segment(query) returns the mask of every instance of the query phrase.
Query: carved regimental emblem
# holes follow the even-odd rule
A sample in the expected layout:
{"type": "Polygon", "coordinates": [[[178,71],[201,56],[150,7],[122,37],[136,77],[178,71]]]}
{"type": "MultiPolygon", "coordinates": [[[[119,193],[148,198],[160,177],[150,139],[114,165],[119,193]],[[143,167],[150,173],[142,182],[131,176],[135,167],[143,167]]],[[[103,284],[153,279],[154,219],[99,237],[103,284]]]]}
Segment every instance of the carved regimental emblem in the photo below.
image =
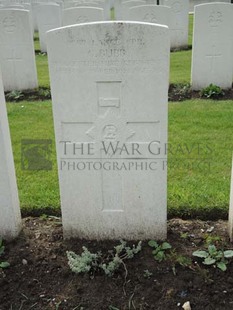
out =
{"type": "Polygon", "coordinates": [[[209,14],[208,22],[210,26],[211,27],[215,28],[219,26],[222,23],[223,19],[222,13],[219,11],[212,11],[210,15],[209,14]]]}
{"type": "Polygon", "coordinates": [[[145,16],[143,17],[143,21],[147,22],[156,23],[157,22],[157,18],[154,13],[149,13],[145,14],[145,16]]]}
{"type": "Polygon", "coordinates": [[[13,33],[16,29],[16,21],[12,13],[11,15],[4,18],[2,22],[3,26],[5,32],[9,33],[13,33]]]}
{"type": "Polygon", "coordinates": [[[108,124],[110,125],[106,125],[103,129],[103,139],[109,141],[116,141],[118,130],[116,126],[112,124],[108,124]]]}
{"type": "Polygon", "coordinates": [[[76,20],[77,23],[84,23],[88,22],[88,17],[86,16],[79,16],[76,20]]]}

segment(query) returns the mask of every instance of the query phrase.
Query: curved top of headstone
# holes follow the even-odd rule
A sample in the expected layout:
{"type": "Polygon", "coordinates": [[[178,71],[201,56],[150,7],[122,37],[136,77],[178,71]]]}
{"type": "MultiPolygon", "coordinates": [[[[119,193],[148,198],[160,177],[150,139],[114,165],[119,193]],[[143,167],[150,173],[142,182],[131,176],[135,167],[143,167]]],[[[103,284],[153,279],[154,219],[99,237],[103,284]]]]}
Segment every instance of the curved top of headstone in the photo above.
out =
{"type": "Polygon", "coordinates": [[[209,7],[214,6],[212,7],[221,6],[228,6],[230,7],[231,6],[232,8],[232,4],[227,2],[213,2],[211,3],[205,3],[199,4],[194,6],[194,11],[196,8],[205,7],[209,7]]]}
{"type": "Polygon", "coordinates": [[[62,30],[66,31],[66,29],[76,28],[78,29],[81,27],[87,27],[98,26],[98,27],[110,25],[119,25],[117,26],[129,25],[131,24],[136,26],[136,25],[140,26],[138,25],[144,26],[142,25],[148,26],[161,28],[161,30],[165,32],[166,30],[169,31],[168,28],[168,26],[154,23],[147,22],[129,21],[124,21],[119,20],[115,21],[103,21],[84,23],[76,24],[64,26],[59,28],[53,29],[47,32],[47,35],[50,36],[54,33],[64,31],[62,30]]]}

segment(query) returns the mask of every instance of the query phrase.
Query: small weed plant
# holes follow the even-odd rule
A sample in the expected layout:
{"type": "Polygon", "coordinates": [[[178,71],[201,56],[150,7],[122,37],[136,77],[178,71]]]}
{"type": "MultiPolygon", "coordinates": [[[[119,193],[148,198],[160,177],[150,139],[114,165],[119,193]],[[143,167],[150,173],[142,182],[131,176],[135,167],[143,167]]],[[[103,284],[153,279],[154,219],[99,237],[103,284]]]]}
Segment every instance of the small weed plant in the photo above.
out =
{"type": "Polygon", "coordinates": [[[166,259],[166,255],[167,253],[172,247],[169,243],[165,242],[159,245],[155,240],[150,240],[148,243],[149,246],[153,248],[152,254],[153,254],[155,260],[158,260],[156,261],[161,262],[166,259]]]}
{"type": "Polygon", "coordinates": [[[152,252],[153,255],[155,260],[159,262],[166,260],[171,264],[174,275],[176,275],[176,265],[179,265],[183,267],[190,267],[192,263],[191,259],[188,257],[184,256],[180,254],[174,249],[172,247],[168,242],[164,242],[160,244],[153,240],[152,240],[148,242],[148,245],[154,249],[152,252]]]}
{"type": "Polygon", "coordinates": [[[180,84],[176,84],[174,85],[175,93],[178,95],[180,95],[184,97],[189,95],[191,91],[191,87],[189,83],[184,84],[178,83],[180,84]]]}
{"type": "Polygon", "coordinates": [[[107,257],[104,256],[100,250],[96,253],[92,253],[85,247],[83,247],[83,251],[80,256],[71,251],[67,251],[68,264],[72,271],[76,273],[89,273],[97,271],[103,271],[107,276],[111,276],[116,272],[122,264],[126,269],[124,261],[128,259],[132,259],[137,253],[141,251],[141,241],[135,246],[129,247],[125,241],[121,240],[119,245],[115,246],[113,250],[109,251],[107,257]]]}
{"type": "Polygon", "coordinates": [[[219,86],[212,84],[211,84],[207,87],[202,89],[201,91],[201,95],[202,97],[211,98],[216,98],[220,96],[223,96],[224,94],[223,90],[219,86]]]}
{"type": "Polygon", "coordinates": [[[178,83],[180,84],[172,84],[170,88],[169,94],[170,94],[169,100],[171,100],[175,95],[176,99],[177,100],[179,101],[190,98],[191,96],[191,88],[190,84],[184,84],[178,83]]]}
{"type": "Polygon", "coordinates": [[[51,93],[50,89],[46,88],[44,88],[40,87],[38,91],[38,95],[44,99],[51,99],[51,93]]]}
{"type": "Polygon", "coordinates": [[[6,95],[6,99],[10,101],[18,101],[23,99],[24,95],[22,92],[23,91],[16,90],[14,90],[12,91],[7,94],[6,95]]]}
{"type": "Polygon", "coordinates": [[[145,270],[144,271],[143,276],[145,277],[143,278],[150,279],[153,274],[154,273],[152,273],[147,269],[145,270]]]}
{"type": "Polygon", "coordinates": [[[10,265],[8,262],[4,261],[1,260],[1,256],[3,255],[5,250],[5,246],[3,246],[3,242],[1,238],[0,239],[0,269],[3,269],[9,267],[10,265]]]}
{"type": "Polygon", "coordinates": [[[204,265],[211,265],[218,268],[223,271],[226,271],[228,262],[228,260],[232,258],[233,256],[233,250],[228,250],[224,251],[222,250],[218,250],[215,245],[211,244],[213,245],[209,245],[207,250],[198,250],[194,252],[193,251],[193,256],[201,258],[204,265]]]}

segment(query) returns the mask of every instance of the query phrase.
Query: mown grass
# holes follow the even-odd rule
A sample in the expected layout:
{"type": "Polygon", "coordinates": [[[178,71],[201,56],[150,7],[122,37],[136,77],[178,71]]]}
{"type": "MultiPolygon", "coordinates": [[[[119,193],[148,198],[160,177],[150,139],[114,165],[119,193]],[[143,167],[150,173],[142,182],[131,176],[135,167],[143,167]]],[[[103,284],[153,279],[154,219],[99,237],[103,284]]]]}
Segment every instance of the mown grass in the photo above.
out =
{"type": "Polygon", "coordinates": [[[38,209],[58,209],[60,205],[58,187],[58,181],[56,163],[53,122],[51,105],[51,101],[37,102],[25,102],[23,101],[17,104],[13,103],[7,103],[8,114],[13,148],[17,179],[21,206],[22,210],[26,210],[28,211],[38,209]],[[52,148],[51,159],[53,163],[53,169],[50,171],[31,171],[23,170],[21,164],[21,143],[22,139],[53,139],[52,148]]]}
{"type": "Polygon", "coordinates": [[[202,215],[202,218],[211,218],[226,217],[229,203],[230,176],[231,168],[231,159],[233,147],[232,131],[233,127],[232,123],[233,101],[194,100],[190,100],[180,103],[175,103],[169,104],[169,143],[171,143],[171,151],[168,157],[169,168],[168,179],[168,203],[170,215],[195,216],[202,215]]]}
{"type": "Polygon", "coordinates": [[[193,29],[193,14],[189,14],[189,24],[188,39],[188,44],[191,45],[192,45],[193,29]]]}
{"type": "Polygon", "coordinates": [[[40,45],[39,38],[39,34],[40,33],[36,32],[34,34],[34,47],[35,51],[40,51],[40,45]]]}
{"type": "Polygon", "coordinates": [[[191,56],[192,52],[193,51],[189,50],[188,51],[172,52],[170,55],[170,83],[175,83],[173,84],[182,83],[188,83],[190,82],[191,74],[191,56]]]}
{"type": "MultiPolygon", "coordinates": [[[[190,100],[185,102],[169,104],[169,143],[168,166],[168,202],[169,216],[212,218],[223,218],[227,216],[229,197],[232,146],[232,123],[233,105],[232,101],[190,100]]],[[[56,159],[51,101],[37,102],[8,103],[7,105],[14,155],[21,207],[24,214],[33,212],[33,214],[56,213],[60,211],[60,203],[56,159]],[[52,153],[51,158],[53,165],[53,169],[49,171],[33,171],[23,170],[21,164],[21,139],[52,139],[52,153]]],[[[191,59],[191,50],[171,53],[170,83],[190,83],[191,59]]],[[[39,85],[45,87],[49,87],[49,80],[47,55],[36,54],[39,85]]],[[[189,46],[192,42],[192,30],[193,16],[190,14],[189,35],[189,46]]],[[[35,36],[35,49],[39,50],[38,32],[35,36]]]]}
{"type": "MultiPolygon", "coordinates": [[[[231,162],[231,158],[233,146],[232,135],[232,123],[233,105],[232,101],[192,100],[179,103],[169,103],[169,144],[168,167],[168,200],[169,216],[174,216],[211,218],[226,217],[228,209],[229,197],[231,162]]],[[[7,105],[17,176],[21,206],[24,213],[29,213],[32,209],[34,214],[49,212],[59,212],[60,201],[59,196],[55,149],[51,101],[45,102],[32,102],[8,103],[7,105]],[[53,169],[49,171],[32,171],[22,170],[21,163],[21,139],[52,139],[52,155],[53,169]]]]}
{"type": "Polygon", "coordinates": [[[50,87],[49,73],[48,66],[48,62],[47,55],[45,54],[37,54],[36,57],[36,62],[38,77],[38,82],[40,87],[50,87]]]}

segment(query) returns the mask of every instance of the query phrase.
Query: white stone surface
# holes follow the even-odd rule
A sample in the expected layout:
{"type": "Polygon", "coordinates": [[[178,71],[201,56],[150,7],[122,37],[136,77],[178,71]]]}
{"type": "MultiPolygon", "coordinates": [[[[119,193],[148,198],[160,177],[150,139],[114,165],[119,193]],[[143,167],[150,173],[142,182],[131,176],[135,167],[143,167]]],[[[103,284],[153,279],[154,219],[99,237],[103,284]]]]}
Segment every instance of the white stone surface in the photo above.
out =
{"type": "Polygon", "coordinates": [[[29,14],[30,26],[33,38],[34,38],[34,27],[33,16],[32,9],[32,5],[28,3],[26,3],[22,6],[24,6],[24,10],[28,10],[29,12],[29,14]]]}
{"type": "Polygon", "coordinates": [[[231,0],[189,0],[189,12],[192,13],[194,12],[194,6],[201,4],[209,3],[220,2],[231,3],[231,0]]]}
{"type": "Polygon", "coordinates": [[[133,7],[123,13],[123,16],[125,20],[136,21],[153,23],[167,25],[170,29],[170,25],[172,18],[171,10],[169,7],[158,5],[143,5],[141,6],[133,7]]]}
{"type": "Polygon", "coordinates": [[[83,1],[67,1],[69,2],[64,2],[64,9],[78,7],[82,6],[81,7],[89,6],[92,7],[97,7],[102,8],[98,6],[100,5],[99,4],[93,1],[84,2],[83,4],[83,1]]]}
{"type": "Polygon", "coordinates": [[[0,10],[0,63],[2,71],[3,82],[5,91],[32,89],[38,87],[34,48],[30,19],[29,11],[12,9],[0,10]]]}
{"type": "Polygon", "coordinates": [[[171,11],[172,17],[170,25],[171,39],[171,48],[179,48],[186,47],[188,44],[188,36],[189,14],[189,0],[160,0],[160,4],[163,5],[167,6],[171,8],[171,11]]]}
{"type": "Polygon", "coordinates": [[[111,18],[111,13],[110,8],[111,10],[111,5],[110,1],[95,1],[97,0],[87,1],[80,0],[76,1],[72,1],[66,2],[64,4],[64,9],[72,8],[77,7],[85,7],[98,8],[103,9],[104,17],[105,18],[101,20],[110,20],[111,18]]]}
{"type": "Polygon", "coordinates": [[[63,26],[65,26],[83,23],[102,21],[104,20],[104,10],[100,8],[92,7],[78,7],[76,8],[72,8],[63,10],[63,19],[62,17],[63,26]]]}
{"type": "Polygon", "coordinates": [[[71,26],[48,32],[48,53],[54,116],[63,224],[65,238],[72,237],[107,239],[162,239],[166,238],[167,181],[164,146],[167,141],[167,112],[169,65],[169,32],[166,26],[132,22],[104,22],[71,26]],[[117,148],[115,155],[111,147],[117,148]]]}
{"type": "Polygon", "coordinates": [[[192,87],[194,90],[198,90],[208,86],[211,83],[219,86],[223,88],[230,88],[232,83],[232,65],[228,65],[232,63],[233,47],[232,40],[233,16],[232,5],[225,3],[215,3],[213,4],[204,4],[196,6],[195,5],[194,24],[192,62],[192,87]]]}
{"type": "Polygon", "coordinates": [[[232,165],[231,178],[230,195],[230,200],[229,213],[228,226],[229,232],[229,236],[232,243],[233,239],[233,157],[232,159],[232,165]]]}
{"type": "Polygon", "coordinates": [[[122,20],[124,15],[122,14],[128,14],[125,12],[129,10],[129,8],[136,6],[145,5],[147,4],[146,1],[142,0],[132,0],[124,1],[124,2],[120,0],[116,0],[114,4],[115,15],[115,19],[118,20],[122,20]]]}
{"type": "Polygon", "coordinates": [[[37,18],[37,7],[38,5],[49,4],[56,4],[60,5],[61,9],[63,8],[63,2],[60,0],[55,1],[39,0],[35,1],[37,0],[31,0],[32,13],[32,17],[33,21],[34,31],[39,31],[38,27],[37,18]]]}
{"type": "Polygon", "coordinates": [[[21,218],[19,206],[19,202],[14,165],[12,151],[11,142],[6,109],[3,88],[1,73],[0,74],[0,177],[0,237],[7,239],[13,238],[17,236],[21,228],[21,218]]]}
{"type": "Polygon", "coordinates": [[[13,4],[5,2],[5,5],[4,3],[3,8],[7,8],[10,9],[8,8],[13,9],[25,9],[24,6],[25,5],[17,4],[13,4]]]}
{"type": "Polygon", "coordinates": [[[34,35],[34,28],[33,24],[32,9],[31,4],[27,3],[19,4],[15,4],[7,2],[3,2],[6,4],[4,6],[0,6],[0,9],[18,9],[25,10],[29,11],[29,17],[31,26],[32,36],[34,35]]]}
{"type": "Polygon", "coordinates": [[[50,30],[58,28],[62,26],[62,13],[60,5],[53,3],[55,4],[45,4],[37,5],[36,8],[36,16],[39,33],[40,47],[41,52],[47,52],[46,32],[50,30]]]}

